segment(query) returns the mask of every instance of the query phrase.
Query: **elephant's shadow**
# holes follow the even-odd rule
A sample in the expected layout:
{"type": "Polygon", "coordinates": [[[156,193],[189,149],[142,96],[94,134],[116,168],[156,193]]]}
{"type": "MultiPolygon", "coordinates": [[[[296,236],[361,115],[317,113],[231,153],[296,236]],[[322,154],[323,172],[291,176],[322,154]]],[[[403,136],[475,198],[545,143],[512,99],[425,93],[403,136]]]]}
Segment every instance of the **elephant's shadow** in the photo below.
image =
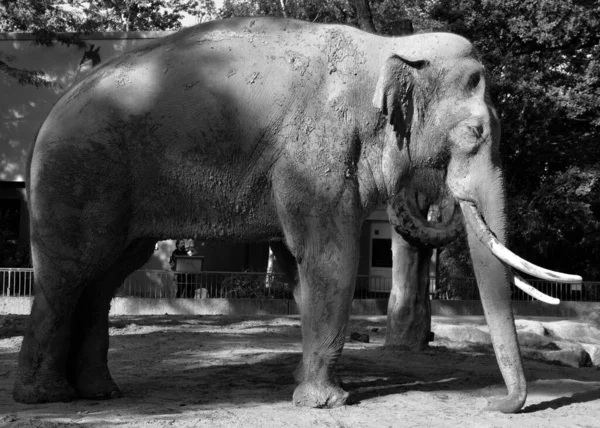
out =
{"type": "MultiPolygon", "coordinates": [[[[379,348],[347,351],[340,362],[339,372],[344,381],[344,388],[351,392],[349,404],[358,404],[378,397],[415,391],[430,392],[437,394],[452,391],[472,391],[473,395],[485,398],[499,397],[507,393],[491,347],[482,346],[478,344],[458,350],[454,350],[443,347],[433,347],[421,352],[401,351],[379,347],[379,348]]],[[[531,413],[548,409],[555,409],[577,403],[582,403],[600,399],[600,372],[592,368],[573,368],[530,359],[523,359],[529,385],[530,395],[564,394],[564,396],[527,406],[520,412],[531,413]],[[553,367],[550,373],[548,367],[553,367]]]]}
{"type": "Polygon", "coordinates": [[[569,397],[562,397],[551,400],[541,402],[534,405],[527,406],[519,413],[531,413],[551,409],[555,410],[565,406],[593,401],[600,400],[600,388],[584,392],[576,393],[569,397]]]}
{"type": "MultiPolygon", "coordinates": [[[[116,361],[114,374],[126,397],[178,400],[184,405],[214,406],[223,403],[264,403],[289,402],[296,384],[292,374],[301,358],[299,329],[295,326],[275,326],[270,325],[270,338],[264,340],[250,332],[246,334],[237,328],[230,333],[221,331],[192,333],[179,332],[171,341],[186,343],[178,349],[172,349],[171,354],[179,357],[170,360],[166,368],[155,356],[144,374],[137,369],[124,374],[116,361]],[[264,352],[268,342],[276,347],[275,352],[264,352]],[[198,344],[194,349],[188,348],[191,342],[198,344]],[[284,349],[296,348],[291,352],[284,349]]],[[[387,349],[376,343],[366,345],[348,346],[339,361],[337,372],[342,380],[344,389],[350,392],[349,406],[362,403],[384,396],[397,395],[417,391],[443,396],[446,392],[465,392],[477,397],[499,396],[505,394],[504,384],[491,348],[479,346],[457,350],[436,346],[422,352],[415,352],[387,349]]],[[[525,359],[527,380],[568,379],[576,382],[589,381],[600,381],[600,373],[592,369],[577,369],[552,365],[552,376],[548,376],[548,363],[525,359]]],[[[524,412],[532,412],[600,398],[600,392],[591,391],[583,393],[565,388],[564,395],[576,394],[525,407],[524,412]]],[[[167,339],[163,331],[146,335],[151,342],[164,343],[167,339]]],[[[111,357],[121,360],[128,357],[117,350],[111,357]]]]}

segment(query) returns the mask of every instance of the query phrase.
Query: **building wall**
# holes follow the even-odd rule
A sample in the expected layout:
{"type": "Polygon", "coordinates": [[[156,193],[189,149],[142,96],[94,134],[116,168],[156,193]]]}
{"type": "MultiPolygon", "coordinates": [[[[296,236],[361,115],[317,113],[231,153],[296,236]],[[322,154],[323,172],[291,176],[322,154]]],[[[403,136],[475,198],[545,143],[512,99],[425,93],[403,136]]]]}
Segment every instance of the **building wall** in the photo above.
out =
{"type": "MultiPolygon", "coordinates": [[[[0,34],[0,51],[4,56],[14,58],[9,64],[14,68],[43,71],[52,83],[52,87],[23,86],[5,73],[0,73],[0,148],[0,181],[25,181],[25,163],[26,155],[38,129],[54,104],[69,87],[82,76],[78,69],[85,50],[74,45],[68,46],[57,44],[51,47],[33,45],[33,36],[26,34],[0,34]]],[[[142,45],[153,39],[169,34],[169,32],[133,32],[131,33],[110,33],[94,34],[84,37],[85,42],[100,48],[101,65],[121,53],[142,45]]]]}
{"type": "MultiPolygon", "coordinates": [[[[368,281],[358,279],[356,286],[356,290],[364,290],[375,291],[382,288],[382,291],[388,291],[391,287],[392,268],[373,268],[372,263],[372,250],[373,228],[374,226],[381,231],[382,236],[391,236],[391,228],[386,210],[386,206],[382,204],[373,211],[364,223],[361,230],[360,243],[360,254],[358,271],[358,275],[374,275],[381,276],[382,280],[376,280],[374,283],[372,279],[368,281]]],[[[391,256],[391,243],[390,241],[389,251],[391,256]]]]}
{"type": "MultiPolygon", "coordinates": [[[[86,50],[75,46],[56,45],[51,47],[33,45],[33,36],[26,34],[0,34],[0,50],[4,58],[12,58],[8,65],[21,69],[43,71],[53,86],[47,87],[23,86],[5,73],[0,74],[0,218],[3,211],[2,206],[11,205],[13,200],[19,200],[21,216],[17,230],[4,231],[0,237],[0,266],[22,266],[27,264],[28,260],[22,261],[22,253],[28,253],[29,233],[29,219],[26,200],[25,183],[27,153],[41,124],[53,106],[60,97],[72,84],[83,76],[78,67],[86,50]],[[15,233],[18,237],[16,244],[12,238],[15,233]]],[[[135,33],[107,33],[91,35],[84,38],[88,46],[95,45],[95,49],[100,48],[99,52],[102,65],[119,54],[169,33],[163,32],[137,32],[135,33]]]]}

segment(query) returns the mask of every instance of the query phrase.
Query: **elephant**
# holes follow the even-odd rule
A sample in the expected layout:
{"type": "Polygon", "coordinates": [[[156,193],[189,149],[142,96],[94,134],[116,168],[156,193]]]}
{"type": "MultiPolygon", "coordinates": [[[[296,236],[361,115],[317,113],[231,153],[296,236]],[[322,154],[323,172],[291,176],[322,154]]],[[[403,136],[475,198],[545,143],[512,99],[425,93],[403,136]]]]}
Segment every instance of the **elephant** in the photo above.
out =
{"type": "Polygon", "coordinates": [[[317,408],[344,405],[348,396],[334,370],[343,349],[357,269],[361,225],[378,204],[399,193],[421,169],[437,169],[465,217],[472,257],[499,367],[507,385],[509,395],[491,403],[491,409],[516,412],[525,402],[526,386],[509,296],[510,262],[524,271],[556,280],[580,281],[527,264],[503,247],[505,231],[505,197],[498,147],[500,126],[488,94],[485,71],[472,44],[458,35],[434,33],[395,38],[375,36],[349,26],[317,24],[279,18],[234,18],[197,25],[149,43],[100,66],[64,94],[50,112],[38,132],[29,156],[27,172],[32,254],[36,293],[19,355],[13,397],[18,402],[33,403],[121,397],[121,393],[108,369],[108,313],[114,291],[128,274],[142,265],[152,253],[155,241],[167,236],[240,241],[283,239],[299,266],[302,354],[293,403],[317,408]]]}

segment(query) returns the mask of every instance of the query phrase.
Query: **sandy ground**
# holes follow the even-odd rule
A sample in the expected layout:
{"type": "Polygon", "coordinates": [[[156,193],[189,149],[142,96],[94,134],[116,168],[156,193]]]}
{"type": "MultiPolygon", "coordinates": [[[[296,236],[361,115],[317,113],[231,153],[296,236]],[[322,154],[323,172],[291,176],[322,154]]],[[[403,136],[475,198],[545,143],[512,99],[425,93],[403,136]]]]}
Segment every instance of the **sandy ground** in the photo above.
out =
{"type": "MultiPolygon", "coordinates": [[[[525,359],[529,391],[528,401],[520,414],[508,415],[484,411],[487,397],[505,394],[505,389],[490,346],[455,342],[438,338],[427,351],[421,353],[384,349],[385,317],[353,318],[349,331],[370,334],[370,343],[348,341],[339,364],[339,373],[351,395],[351,404],[333,410],[297,408],[290,403],[295,385],[291,374],[301,356],[299,319],[292,317],[165,316],[132,316],[111,318],[111,343],[109,358],[112,374],[124,394],[124,398],[106,401],[80,401],[39,405],[24,405],[13,402],[11,393],[25,318],[21,316],[0,316],[0,427],[104,427],[108,426],[131,427],[421,427],[600,427],[600,371],[594,367],[574,368],[525,359]]],[[[436,325],[481,323],[481,319],[434,317],[434,331],[436,325]]]]}

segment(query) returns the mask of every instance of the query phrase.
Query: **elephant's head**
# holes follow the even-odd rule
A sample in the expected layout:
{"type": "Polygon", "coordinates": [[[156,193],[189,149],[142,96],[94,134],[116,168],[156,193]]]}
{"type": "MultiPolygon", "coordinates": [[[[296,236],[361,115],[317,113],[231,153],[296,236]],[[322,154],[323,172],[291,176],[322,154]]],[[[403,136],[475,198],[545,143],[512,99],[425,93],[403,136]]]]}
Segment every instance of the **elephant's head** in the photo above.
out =
{"type": "MultiPolygon", "coordinates": [[[[431,169],[438,171],[438,187],[449,189],[448,193],[460,207],[466,226],[470,251],[484,309],[499,366],[508,388],[508,396],[490,404],[490,408],[508,412],[518,411],[526,400],[526,386],[511,306],[510,282],[514,279],[517,286],[523,283],[519,276],[515,278],[510,266],[545,279],[564,282],[579,282],[581,277],[561,274],[539,268],[519,258],[504,247],[506,223],[504,182],[499,153],[500,129],[499,121],[486,89],[486,75],[472,48],[455,55],[451,52],[440,52],[427,58],[415,57],[415,53],[392,55],[383,66],[375,92],[374,103],[387,118],[389,125],[382,166],[385,178],[393,176],[385,168],[392,169],[394,162],[403,170],[397,179],[387,178],[386,187],[391,195],[403,195],[415,180],[419,182],[420,171],[431,169]],[[385,160],[386,155],[395,161],[385,160]]],[[[426,235],[433,233],[429,227],[421,227],[417,221],[417,234],[426,235]]],[[[395,206],[410,206],[410,198],[401,197],[409,202],[395,206]]],[[[397,210],[392,210],[393,217],[397,210]]]]}

